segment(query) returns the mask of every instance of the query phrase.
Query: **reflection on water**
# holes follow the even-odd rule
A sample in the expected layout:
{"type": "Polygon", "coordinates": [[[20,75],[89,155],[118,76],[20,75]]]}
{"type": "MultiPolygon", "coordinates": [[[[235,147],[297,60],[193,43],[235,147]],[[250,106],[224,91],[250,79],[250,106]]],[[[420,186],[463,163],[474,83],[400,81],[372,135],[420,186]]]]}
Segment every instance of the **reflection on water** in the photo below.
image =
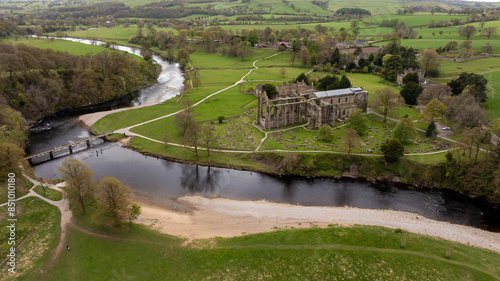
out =
{"type": "MultiPolygon", "coordinates": [[[[265,200],[274,202],[315,206],[346,206],[370,209],[387,209],[411,212],[433,219],[480,227],[499,226],[498,211],[485,207],[484,203],[451,193],[445,193],[433,190],[415,191],[381,186],[363,182],[329,179],[312,179],[288,177],[274,177],[258,173],[211,167],[186,165],[146,156],[124,148],[115,143],[104,143],[94,148],[72,156],[88,165],[94,172],[96,180],[107,176],[115,177],[136,191],[163,200],[168,200],[187,195],[198,195],[208,197],[221,197],[239,200],[265,200]]],[[[37,177],[57,177],[57,168],[63,160],[62,158],[34,166],[37,177]]]]}

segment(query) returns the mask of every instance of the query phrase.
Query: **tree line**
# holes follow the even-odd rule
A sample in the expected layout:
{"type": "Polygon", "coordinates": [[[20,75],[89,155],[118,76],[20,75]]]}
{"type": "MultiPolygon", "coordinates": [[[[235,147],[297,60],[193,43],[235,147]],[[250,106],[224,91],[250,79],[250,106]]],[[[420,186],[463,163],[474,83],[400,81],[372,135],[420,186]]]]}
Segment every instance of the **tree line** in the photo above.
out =
{"type": "Polygon", "coordinates": [[[0,79],[0,91],[3,102],[9,106],[19,111],[29,120],[33,121],[57,110],[68,108],[75,108],[104,102],[127,94],[154,83],[161,70],[160,66],[150,61],[144,61],[140,62],[125,53],[108,51],[80,56],[72,55],[66,52],[55,51],[51,49],[40,49],[21,44],[15,45],[0,43],[0,69],[4,75],[0,79]]]}

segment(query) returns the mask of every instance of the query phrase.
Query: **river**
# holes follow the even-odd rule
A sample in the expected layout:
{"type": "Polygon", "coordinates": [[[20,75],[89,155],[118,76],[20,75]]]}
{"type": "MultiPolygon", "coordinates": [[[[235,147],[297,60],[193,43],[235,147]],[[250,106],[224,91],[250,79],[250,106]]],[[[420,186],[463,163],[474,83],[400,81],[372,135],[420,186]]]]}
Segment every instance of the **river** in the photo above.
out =
{"type": "MultiPolygon", "coordinates": [[[[500,222],[498,216],[498,210],[491,207],[483,201],[469,198],[452,192],[432,190],[411,190],[390,185],[374,184],[344,179],[340,180],[330,179],[313,179],[290,177],[276,177],[259,173],[219,168],[187,165],[146,156],[128,149],[122,148],[119,143],[112,143],[95,140],[91,149],[85,149],[71,156],[90,166],[93,171],[96,179],[108,176],[114,177],[131,187],[134,192],[144,194],[161,203],[186,195],[199,195],[207,197],[221,197],[239,200],[262,200],[311,206],[346,206],[373,209],[388,209],[412,212],[432,219],[473,226],[494,231],[500,231],[500,222]]],[[[31,129],[30,142],[30,153],[34,154],[73,141],[89,137],[88,128],[74,117],[75,112],[67,112],[40,122],[31,129]]],[[[140,91],[127,101],[89,109],[93,111],[104,110],[126,106],[133,106],[152,101],[163,101],[178,94],[182,86],[182,73],[177,64],[171,64],[155,56],[155,60],[163,66],[158,84],[140,91]]],[[[34,165],[36,177],[57,178],[57,168],[65,157],[34,165]]],[[[85,43],[91,43],[87,40],[71,39],[85,43]]],[[[130,48],[118,47],[122,50],[132,52],[130,48]]]]}

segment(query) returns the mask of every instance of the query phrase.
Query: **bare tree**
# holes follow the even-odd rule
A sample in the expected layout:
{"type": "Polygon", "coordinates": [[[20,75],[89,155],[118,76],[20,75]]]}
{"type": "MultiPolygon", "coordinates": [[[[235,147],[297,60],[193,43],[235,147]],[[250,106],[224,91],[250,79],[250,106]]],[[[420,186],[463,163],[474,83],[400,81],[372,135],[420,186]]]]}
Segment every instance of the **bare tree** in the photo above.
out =
{"type": "Polygon", "coordinates": [[[284,67],[283,66],[280,70],[280,75],[281,73],[282,77],[286,77],[285,76],[287,72],[286,68],[284,67]]]}
{"type": "Polygon", "coordinates": [[[377,95],[375,96],[371,106],[375,109],[377,109],[380,113],[384,115],[384,122],[386,122],[387,115],[395,110],[397,106],[400,106],[404,104],[404,102],[400,94],[392,88],[387,87],[376,91],[377,95]]]}
{"type": "Polygon", "coordinates": [[[488,28],[483,29],[480,34],[482,36],[487,37],[488,41],[489,40],[491,36],[496,36],[497,34],[497,27],[486,27],[488,28]]]}
{"type": "Polygon", "coordinates": [[[481,107],[476,100],[473,95],[465,93],[445,100],[444,103],[447,107],[446,116],[448,120],[453,122],[460,127],[476,127],[481,125],[487,123],[487,113],[484,108],[481,107]]]}
{"type": "Polygon", "coordinates": [[[441,84],[431,84],[424,88],[423,92],[421,93],[417,99],[418,100],[418,104],[424,106],[428,103],[433,99],[435,99],[441,102],[442,102],[448,97],[452,95],[452,91],[450,86],[441,84]]]}
{"type": "Polygon", "coordinates": [[[58,170],[63,180],[66,181],[66,188],[68,192],[68,197],[71,203],[79,204],[84,214],[86,213],[86,206],[94,204],[94,188],[93,171],[86,165],[75,159],[69,158],[65,158],[58,170]]]}
{"type": "Polygon", "coordinates": [[[186,111],[183,111],[175,116],[173,121],[174,123],[181,132],[181,135],[185,135],[186,131],[195,123],[193,115],[186,111]]]}
{"type": "Polygon", "coordinates": [[[198,151],[198,147],[202,142],[202,131],[199,124],[195,122],[194,122],[187,128],[182,138],[183,142],[187,145],[191,146],[194,148],[186,147],[186,148],[190,150],[193,149],[194,153],[195,151],[195,156],[196,162],[199,158],[198,151]]]}
{"type": "Polygon", "coordinates": [[[182,99],[179,104],[183,110],[184,109],[186,112],[191,113],[192,113],[193,107],[192,107],[194,103],[192,100],[188,99],[182,99]]]}
{"type": "Polygon", "coordinates": [[[41,187],[43,192],[43,196],[46,197],[46,192],[48,188],[49,188],[47,183],[46,183],[45,179],[41,178],[39,178],[40,186],[41,187]]]}
{"type": "Polygon", "coordinates": [[[216,146],[217,140],[220,138],[215,134],[215,130],[214,125],[210,124],[206,124],[202,126],[202,141],[204,144],[207,150],[207,156],[210,156],[210,148],[216,146]]]}

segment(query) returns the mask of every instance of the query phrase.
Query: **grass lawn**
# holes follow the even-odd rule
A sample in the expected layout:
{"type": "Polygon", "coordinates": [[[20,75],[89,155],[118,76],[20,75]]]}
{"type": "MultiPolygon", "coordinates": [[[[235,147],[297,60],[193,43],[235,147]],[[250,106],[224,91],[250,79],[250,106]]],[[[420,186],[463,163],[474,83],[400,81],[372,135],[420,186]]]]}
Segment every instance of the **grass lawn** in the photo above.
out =
{"type": "Polygon", "coordinates": [[[486,77],[492,71],[496,70],[500,71],[500,58],[496,57],[486,58],[473,60],[464,62],[441,61],[440,74],[440,78],[457,78],[462,72],[483,74],[486,77]]]}
{"type": "Polygon", "coordinates": [[[68,242],[72,247],[71,255],[61,255],[51,270],[42,276],[41,280],[75,280],[73,276],[78,276],[78,280],[109,280],[117,277],[121,280],[133,279],[150,280],[204,280],[220,278],[238,280],[270,279],[289,280],[328,280],[341,279],[372,280],[378,279],[389,280],[422,280],[426,279],[439,280],[489,280],[500,275],[498,267],[500,260],[499,254],[446,241],[384,228],[359,226],[300,229],[285,229],[272,232],[232,238],[221,238],[196,240],[187,246],[181,246],[181,240],[172,236],[160,234],[141,226],[134,225],[129,233],[121,240],[105,239],[72,229],[68,230],[68,242]],[[449,260],[444,257],[447,251],[452,254],[449,260]],[[400,248],[400,241],[405,241],[405,249],[400,248]]]}
{"type": "MultiPolygon", "coordinates": [[[[75,55],[84,55],[88,53],[92,53],[93,54],[105,51],[112,51],[104,47],[95,45],[91,45],[64,40],[60,40],[56,39],[52,41],[47,39],[40,39],[32,37],[28,39],[24,39],[16,41],[12,39],[3,41],[9,43],[18,44],[22,44],[43,49],[50,49],[57,50],[69,53],[75,55]]],[[[143,59],[138,56],[131,54],[127,54],[132,56],[138,60],[143,61],[143,59]]]]}
{"type": "MultiPolygon", "coordinates": [[[[108,28],[109,27],[100,27],[93,29],[72,31],[66,32],[69,37],[83,38],[84,39],[91,37],[99,38],[99,40],[106,41],[115,41],[118,43],[128,43],[129,37],[136,34],[137,30],[137,25],[131,25],[128,27],[124,27],[119,25],[108,28]]],[[[154,27],[158,31],[172,31],[175,35],[177,32],[174,28],[162,28],[154,27]]],[[[146,32],[146,28],[144,28],[144,32],[146,32]]]]}
{"type": "MultiPolygon", "coordinates": [[[[234,87],[212,97],[194,108],[193,112],[196,121],[201,122],[210,120],[215,121],[218,116],[222,116],[229,117],[243,114],[245,112],[242,106],[256,99],[253,95],[244,94],[240,92],[238,87],[234,87]]],[[[176,130],[173,123],[174,117],[169,117],[134,128],[132,131],[158,140],[165,134],[170,134],[174,136],[177,136],[176,130]]]]}
{"type": "MultiPolygon", "coordinates": [[[[464,38],[448,39],[440,39],[437,34],[435,37],[436,39],[432,38],[420,39],[405,39],[401,40],[401,45],[407,47],[411,47],[415,49],[423,50],[428,48],[432,48],[436,49],[440,47],[444,47],[448,43],[451,41],[456,41],[459,45],[465,40],[464,38]]],[[[481,47],[486,46],[487,42],[488,43],[492,44],[493,48],[493,53],[497,54],[500,53],[500,44],[494,44],[492,43],[499,40],[493,40],[479,39],[477,40],[472,40],[472,47],[476,49],[477,52],[481,52],[481,47]]],[[[380,42],[372,44],[375,46],[386,46],[388,42],[380,42]]]]}
{"type": "MultiPolygon", "coordinates": [[[[45,197],[49,199],[54,201],[58,201],[62,199],[62,194],[61,192],[48,187],[46,190],[45,195],[45,197]]],[[[41,186],[36,186],[34,189],[35,192],[43,196],[44,196],[43,190],[41,186]]]]}
{"type": "Polygon", "coordinates": [[[485,107],[488,111],[492,113],[494,117],[499,118],[500,118],[500,71],[495,71],[497,72],[492,72],[483,74],[483,75],[488,81],[491,85],[495,91],[494,95],[488,98],[487,102],[485,103],[485,107]]]}
{"type": "MultiPolygon", "coordinates": [[[[16,198],[18,198],[27,194],[33,185],[33,183],[32,183],[23,177],[16,177],[16,198]]],[[[8,191],[7,186],[8,188],[7,182],[0,182],[0,204],[4,203],[8,201],[8,191]]]]}
{"type": "MultiPolygon", "coordinates": [[[[8,267],[6,263],[0,267],[0,280],[22,280],[18,277],[25,275],[23,280],[33,280],[38,279],[40,270],[45,270],[47,263],[50,258],[51,254],[50,250],[57,246],[60,236],[60,213],[57,207],[51,205],[38,198],[29,197],[17,202],[16,209],[18,210],[15,234],[16,232],[16,274],[12,275],[7,271],[8,267]],[[19,244],[24,240],[23,245],[19,244]]],[[[10,230],[6,227],[7,223],[7,205],[0,208],[0,253],[2,257],[6,257],[11,246],[7,243],[10,230]]]]}

